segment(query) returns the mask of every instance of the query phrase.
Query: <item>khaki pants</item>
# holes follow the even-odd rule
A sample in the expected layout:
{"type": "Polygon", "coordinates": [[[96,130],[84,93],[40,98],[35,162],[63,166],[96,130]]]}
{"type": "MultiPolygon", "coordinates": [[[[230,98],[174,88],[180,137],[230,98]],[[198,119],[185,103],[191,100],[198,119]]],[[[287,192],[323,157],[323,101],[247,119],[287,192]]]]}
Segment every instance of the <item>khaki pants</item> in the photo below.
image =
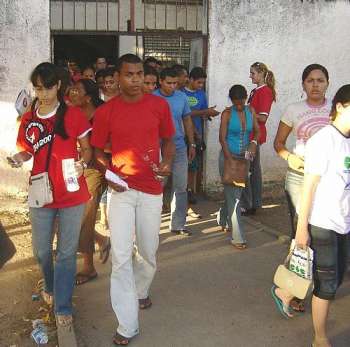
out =
{"type": "Polygon", "coordinates": [[[79,242],[79,246],[78,251],[82,253],[89,253],[94,252],[94,240],[96,217],[99,204],[101,197],[107,186],[106,180],[103,175],[98,170],[94,169],[86,169],[84,172],[84,176],[86,180],[89,192],[91,196],[90,200],[87,202],[84,213],[82,223],[79,242]]]}

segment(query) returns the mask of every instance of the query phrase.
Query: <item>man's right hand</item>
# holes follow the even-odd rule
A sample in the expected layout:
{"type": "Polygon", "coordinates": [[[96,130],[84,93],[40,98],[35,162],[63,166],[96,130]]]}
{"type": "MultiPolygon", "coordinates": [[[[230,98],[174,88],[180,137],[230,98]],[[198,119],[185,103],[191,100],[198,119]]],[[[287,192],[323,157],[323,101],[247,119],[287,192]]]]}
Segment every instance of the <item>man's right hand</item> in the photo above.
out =
{"type": "Polygon", "coordinates": [[[110,187],[117,192],[122,192],[126,191],[126,188],[118,184],[112,182],[108,180],[107,179],[107,183],[109,187],[110,187]]]}
{"type": "Polygon", "coordinates": [[[219,112],[216,110],[215,111],[216,106],[217,105],[213,106],[207,109],[205,114],[206,114],[207,117],[214,117],[219,115],[221,113],[219,112]]]}
{"type": "Polygon", "coordinates": [[[304,159],[301,157],[297,155],[293,154],[289,154],[288,159],[288,166],[292,169],[302,173],[304,172],[304,159]]]}

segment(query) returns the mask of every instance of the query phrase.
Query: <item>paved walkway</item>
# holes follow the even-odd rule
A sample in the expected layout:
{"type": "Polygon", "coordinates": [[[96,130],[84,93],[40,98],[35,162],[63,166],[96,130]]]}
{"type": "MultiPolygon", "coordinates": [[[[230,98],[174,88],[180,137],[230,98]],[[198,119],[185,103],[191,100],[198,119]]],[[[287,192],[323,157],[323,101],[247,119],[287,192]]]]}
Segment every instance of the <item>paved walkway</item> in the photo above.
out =
{"type": "MultiPolygon", "coordinates": [[[[129,344],[133,347],[210,347],[214,346],[257,347],[302,347],[311,345],[312,331],[310,307],[307,307],[307,313],[287,321],[278,314],[271,299],[270,290],[274,271],[287,252],[287,245],[277,238],[278,233],[248,218],[244,220],[249,247],[246,251],[236,250],[230,245],[227,234],[219,231],[214,214],[217,209],[217,203],[213,202],[200,203],[199,208],[203,215],[203,219],[189,222],[194,235],[189,238],[171,235],[167,230],[168,216],[164,216],[161,231],[157,273],[151,292],[153,304],[152,309],[140,312],[140,335],[129,344]]],[[[97,280],[80,287],[75,291],[76,319],[76,330],[79,346],[90,347],[107,347],[112,346],[111,340],[116,328],[116,320],[110,304],[109,293],[110,265],[98,265],[99,276],[97,280]]],[[[350,345],[350,282],[347,280],[339,292],[338,298],[332,307],[329,326],[334,346],[345,347],[350,345]]]]}

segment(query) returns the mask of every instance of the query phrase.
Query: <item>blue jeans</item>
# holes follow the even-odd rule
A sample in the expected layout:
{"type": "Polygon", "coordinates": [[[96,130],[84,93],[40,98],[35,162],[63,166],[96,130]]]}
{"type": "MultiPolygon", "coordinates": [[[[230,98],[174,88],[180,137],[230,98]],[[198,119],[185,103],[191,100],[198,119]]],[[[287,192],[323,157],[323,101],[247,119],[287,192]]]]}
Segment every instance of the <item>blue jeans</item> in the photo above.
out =
{"type": "MultiPolygon", "coordinates": [[[[219,225],[223,227],[228,227],[232,232],[232,242],[237,243],[245,243],[246,241],[244,236],[244,232],[242,227],[241,214],[240,202],[243,188],[232,185],[228,185],[224,184],[224,196],[225,198],[223,206],[220,208],[218,218],[217,220],[219,225]]],[[[219,157],[219,170],[221,177],[223,176],[224,160],[224,156],[221,150],[219,157]]]]}
{"type": "Polygon", "coordinates": [[[304,175],[288,169],[285,180],[285,192],[287,200],[290,218],[291,224],[291,229],[292,231],[291,238],[294,238],[296,233],[296,223],[297,225],[296,216],[296,211],[299,201],[301,194],[303,184],[304,180],[304,175]]]}
{"type": "Polygon", "coordinates": [[[175,156],[172,166],[172,182],[171,205],[171,211],[170,230],[179,230],[184,229],[186,221],[188,203],[187,198],[187,188],[188,170],[188,166],[187,147],[177,150],[175,156]]]}
{"type": "Polygon", "coordinates": [[[241,202],[243,208],[248,209],[256,209],[262,207],[262,176],[260,160],[260,146],[258,144],[256,154],[254,158],[250,165],[250,175],[247,181],[247,185],[243,191],[241,202]]]}
{"type": "Polygon", "coordinates": [[[68,315],[72,314],[72,296],[75,282],[76,266],[76,257],[82,218],[84,212],[85,204],[81,204],[76,206],[65,208],[29,208],[32,228],[32,242],[34,255],[37,259],[45,280],[45,291],[54,296],[55,314],[68,315]],[[54,225],[56,217],[58,217],[57,250],[56,262],[54,266],[52,252],[52,247],[54,236],[54,225]]]}

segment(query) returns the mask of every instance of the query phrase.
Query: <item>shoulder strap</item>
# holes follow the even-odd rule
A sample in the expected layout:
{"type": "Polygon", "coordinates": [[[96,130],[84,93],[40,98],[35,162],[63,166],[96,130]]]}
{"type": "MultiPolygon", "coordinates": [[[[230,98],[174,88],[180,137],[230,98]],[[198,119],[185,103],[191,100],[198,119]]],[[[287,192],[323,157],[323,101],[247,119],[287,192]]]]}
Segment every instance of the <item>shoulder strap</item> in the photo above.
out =
{"type": "Polygon", "coordinates": [[[55,136],[54,132],[52,132],[52,139],[49,144],[47,158],[46,162],[46,166],[45,171],[48,172],[50,161],[52,150],[52,148],[55,136]]]}

